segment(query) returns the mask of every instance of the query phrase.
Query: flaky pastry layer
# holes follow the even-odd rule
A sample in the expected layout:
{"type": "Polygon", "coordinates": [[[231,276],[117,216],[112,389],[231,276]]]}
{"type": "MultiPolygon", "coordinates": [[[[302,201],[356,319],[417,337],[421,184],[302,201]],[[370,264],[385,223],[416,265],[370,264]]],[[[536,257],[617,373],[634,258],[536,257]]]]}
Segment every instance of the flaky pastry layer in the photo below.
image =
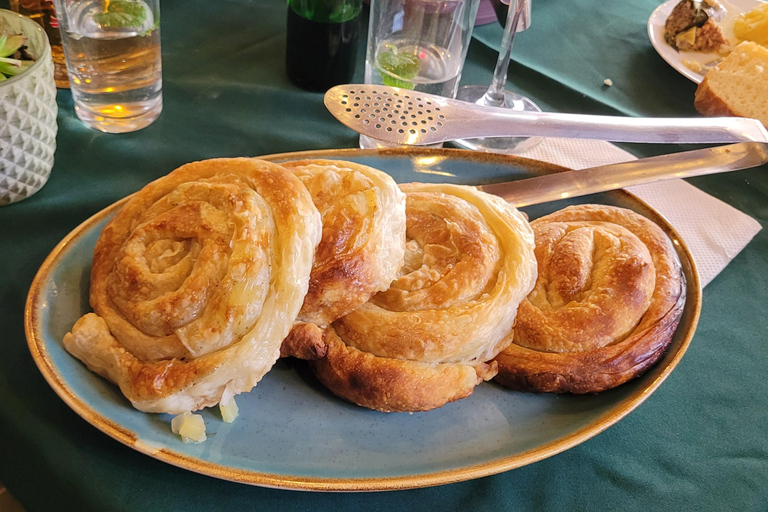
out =
{"type": "Polygon", "coordinates": [[[326,358],[311,363],[321,381],[335,393],[363,406],[379,410],[414,411],[427,410],[468,395],[477,383],[493,376],[494,370],[484,365],[510,343],[517,307],[533,286],[536,274],[532,231],[523,215],[501,199],[465,186],[445,184],[408,184],[400,186],[406,194],[406,217],[407,235],[405,263],[387,291],[381,292],[359,308],[333,323],[332,328],[339,340],[337,348],[329,348],[326,358]]]}
{"type": "Polygon", "coordinates": [[[333,329],[328,329],[326,337],[327,349],[326,356],[313,361],[312,367],[319,380],[335,394],[358,405],[384,412],[402,412],[425,411],[440,407],[448,403],[471,395],[475,386],[495,376],[496,364],[477,363],[475,367],[468,364],[452,363],[436,364],[375,356],[344,344],[333,329]]]}
{"type": "Polygon", "coordinates": [[[617,386],[639,375],[656,362],[670,343],[681,316],[685,299],[685,284],[678,256],[666,234],[653,222],[630,210],[604,205],[581,205],[569,207],[531,222],[536,236],[536,255],[539,271],[534,289],[520,305],[513,343],[495,359],[499,364],[498,382],[513,389],[548,392],[594,393],[617,386]]]}
{"type": "Polygon", "coordinates": [[[135,407],[143,411],[178,413],[216,404],[254,386],[278,359],[280,346],[297,316],[307,289],[314,251],[321,237],[320,217],[305,187],[292,173],[278,165],[253,159],[211,159],[188,164],[153,182],[135,194],[103,230],[94,250],[90,299],[94,312],[83,317],[64,338],[64,346],[93,370],[116,383],[135,407]]]}
{"type": "Polygon", "coordinates": [[[286,162],[281,164],[295,173],[310,192],[313,202],[321,214],[323,227],[322,239],[316,251],[308,292],[299,316],[300,321],[326,325],[347,314],[366,302],[377,292],[386,290],[402,266],[405,248],[405,197],[393,179],[385,173],[367,166],[348,161],[316,159],[286,162]]]}

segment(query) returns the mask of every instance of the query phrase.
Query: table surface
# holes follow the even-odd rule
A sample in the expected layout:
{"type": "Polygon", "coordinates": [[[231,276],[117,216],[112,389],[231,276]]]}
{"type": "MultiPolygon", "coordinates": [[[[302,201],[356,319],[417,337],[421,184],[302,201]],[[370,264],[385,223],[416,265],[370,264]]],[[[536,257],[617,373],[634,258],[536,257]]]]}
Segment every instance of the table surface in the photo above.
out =
{"type": "MultiPolygon", "coordinates": [[[[60,90],[56,160],[49,183],[34,197],[0,209],[0,327],[0,479],[27,510],[330,510],[334,509],[411,510],[417,504],[444,510],[560,509],[687,510],[768,510],[768,344],[765,340],[768,297],[768,232],[762,231],[705,290],[700,326],[684,359],[663,385],[638,409],[600,435],[565,452],[529,466],[472,481],[416,490],[378,493],[312,493],[261,488],[228,482],[178,469],[127,448],[89,425],[66,406],[43,379],[28,351],[23,328],[23,308],[28,288],[41,262],[60,239],[89,216],[187,161],[214,157],[256,155],[312,149],[356,147],[357,136],[334,120],[324,107],[321,94],[301,91],[288,82],[284,67],[286,4],[281,0],[165,1],[163,7],[164,113],[151,127],[133,134],[107,135],[86,128],[75,118],[70,92],[60,90]]],[[[511,88],[528,95],[549,111],[631,115],[696,116],[692,101],[695,85],[668,66],[653,50],[646,35],[646,20],[658,4],[655,0],[582,1],[535,0],[532,27],[517,38],[510,72],[511,88]],[[605,78],[613,80],[612,88],[602,85],[605,78]]],[[[763,226],[768,218],[768,167],[690,180],[693,184],[756,218],[763,226]]],[[[477,28],[461,83],[489,83],[501,32],[497,25],[477,28]]],[[[682,147],[625,145],[634,155],[643,156],[687,149],[682,147]]],[[[362,81],[362,46],[356,80],[362,81]]]]}

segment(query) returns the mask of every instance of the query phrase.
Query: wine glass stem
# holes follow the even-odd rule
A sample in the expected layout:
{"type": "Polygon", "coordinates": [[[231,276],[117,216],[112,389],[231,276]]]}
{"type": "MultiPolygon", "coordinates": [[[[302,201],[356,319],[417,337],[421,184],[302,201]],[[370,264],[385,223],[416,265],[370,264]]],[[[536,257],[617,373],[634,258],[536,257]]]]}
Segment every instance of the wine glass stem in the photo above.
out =
{"type": "Polygon", "coordinates": [[[509,63],[515,34],[527,0],[511,0],[503,33],[499,55],[494,71],[492,82],[482,99],[482,104],[488,106],[503,107],[505,102],[505,90],[509,63]]]}

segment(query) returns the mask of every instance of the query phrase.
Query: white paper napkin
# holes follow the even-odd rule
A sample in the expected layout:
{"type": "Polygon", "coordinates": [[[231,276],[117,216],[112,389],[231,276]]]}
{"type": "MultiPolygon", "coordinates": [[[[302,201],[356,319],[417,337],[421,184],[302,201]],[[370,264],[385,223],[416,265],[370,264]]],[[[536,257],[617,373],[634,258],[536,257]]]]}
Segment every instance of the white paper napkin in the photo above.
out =
{"type": "MultiPolygon", "coordinates": [[[[626,189],[650,205],[666,218],[681,236],[690,250],[699,272],[703,287],[707,284],[726,267],[729,262],[738,254],[761,229],[760,224],[754,219],[725,203],[682,180],[676,179],[630,187],[626,189]]],[[[587,140],[546,138],[538,145],[518,154],[525,157],[544,161],[570,168],[579,169],[636,159],[633,155],[607,142],[587,140]]]]}

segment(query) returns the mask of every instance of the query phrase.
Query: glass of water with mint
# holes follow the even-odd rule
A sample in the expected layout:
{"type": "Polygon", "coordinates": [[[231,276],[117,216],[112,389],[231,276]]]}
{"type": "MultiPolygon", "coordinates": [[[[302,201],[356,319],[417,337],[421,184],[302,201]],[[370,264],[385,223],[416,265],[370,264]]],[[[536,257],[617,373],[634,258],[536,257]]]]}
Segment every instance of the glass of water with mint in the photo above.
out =
{"type": "MultiPolygon", "coordinates": [[[[390,86],[453,98],[457,91],[480,0],[370,0],[370,15],[365,67],[365,84],[390,86]]],[[[389,147],[393,145],[361,135],[360,148],[389,147]]],[[[405,121],[391,119],[393,126],[405,121]]]]}
{"type": "Polygon", "coordinates": [[[160,115],[162,108],[162,87],[159,0],[55,0],[76,114],[84,123],[103,132],[116,133],[132,132],[148,126],[160,115]]]}

